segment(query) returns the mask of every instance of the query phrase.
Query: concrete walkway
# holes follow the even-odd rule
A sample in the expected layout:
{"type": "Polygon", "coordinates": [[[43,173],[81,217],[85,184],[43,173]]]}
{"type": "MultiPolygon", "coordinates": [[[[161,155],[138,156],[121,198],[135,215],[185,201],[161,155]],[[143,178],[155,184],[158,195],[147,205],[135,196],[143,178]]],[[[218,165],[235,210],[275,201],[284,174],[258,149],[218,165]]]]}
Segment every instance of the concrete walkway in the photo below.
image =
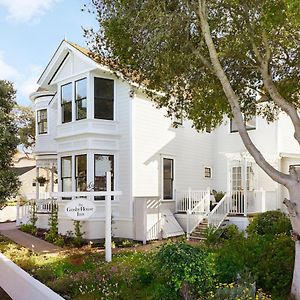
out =
{"type": "Polygon", "coordinates": [[[17,229],[16,224],[15,222],[11,222],[9,223],[0,223],[0,234],[8,238],[16,243],[33,251],[40,254],[45,253],[55,253],[63,250],[62,248],[42,240],[29,234],[23,232],[17,229]]]}

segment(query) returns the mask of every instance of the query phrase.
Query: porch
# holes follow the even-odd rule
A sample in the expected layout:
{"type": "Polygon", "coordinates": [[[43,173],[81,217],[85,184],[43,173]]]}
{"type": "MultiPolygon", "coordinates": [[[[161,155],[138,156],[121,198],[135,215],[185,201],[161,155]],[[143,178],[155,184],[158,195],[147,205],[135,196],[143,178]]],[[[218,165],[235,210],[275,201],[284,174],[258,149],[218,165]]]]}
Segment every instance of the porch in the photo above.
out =
{"type": "Polygon", "coordinates": [[[216,202],[209,189],[206,190],[196,191],[189,189],[185,191],[176,191],[176,210],[174,215],[176,219],[188,236],[196,229],[199,224],[204,223],[208,226],[220,227],[225,219],[233,216],[242,218],[246,218],[250,215],[271,210],[275,210],[279,208],[277,190],[272,190],[267,191],[262,188],[258,190],[246,191],[241,190],[231,191],[225,194],[219,202],[216,202]]]}

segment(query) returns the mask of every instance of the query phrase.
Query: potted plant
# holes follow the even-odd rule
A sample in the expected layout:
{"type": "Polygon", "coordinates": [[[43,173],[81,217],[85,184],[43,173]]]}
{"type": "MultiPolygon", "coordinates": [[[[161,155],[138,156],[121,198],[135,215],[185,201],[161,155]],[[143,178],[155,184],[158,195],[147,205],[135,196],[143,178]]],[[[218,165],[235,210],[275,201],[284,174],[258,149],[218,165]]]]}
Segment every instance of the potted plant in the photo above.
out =
{"type": "Polygon", "coordinates": [[[36,182],[38,182],[40,184],[45,184],[48,180],[43,176],[40,176],[36,177],[36,182]]]}

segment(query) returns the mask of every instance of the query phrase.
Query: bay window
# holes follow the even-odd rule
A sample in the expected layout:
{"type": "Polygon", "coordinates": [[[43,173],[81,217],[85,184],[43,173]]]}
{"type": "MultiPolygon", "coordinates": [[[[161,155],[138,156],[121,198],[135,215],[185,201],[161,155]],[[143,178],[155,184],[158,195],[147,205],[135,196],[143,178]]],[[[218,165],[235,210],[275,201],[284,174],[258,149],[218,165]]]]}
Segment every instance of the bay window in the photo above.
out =
{"type": "MultiPolygon", "coordinates": [[[[95,191],[106,191],[107,187],[106,186],[106,172],[111,172],[111,187],[113,191],[114,189],[114,156],[112,155],[96,154],[94,156],[94,185],[95,191]]],[[[99,197],[95,197],[95,200],[105,200],[105,196],[101,196],[99,197]]]]}
{"type": "Polygon", "coordinates": [[[87,189],[87,155],[76,155],[75,158],[75,175],[76,187],[76,191],[86,191],[87,189]]]}
{"type": "Polygon", "coordinates": [[[38,134],[43,134],[47,133],[47,109],[37,110],[37,122],[38,134]]]}
{"type": "Polygon", "coordinates": [[[114,118],[114,81],[112,80],[100,78],[94,78],[94,118],[97,119],[113,120],[114,118]]]}
{"type": "Polygon", "coordinates": [[[87,82],[86,77],[75,82],[75,94],[76,114],[76,120],[85,119],[87,116],[87,82]]]}
{"type": "Polygon", "coordinates": [[[62,123],[67,123],[72,121],[72,83],[67,83],[69,84],[62,85],[61,88],[61,107],[62,119],[62,123]]]}
{"type": "Polygon", "coordinates": [[[62,157],[61,160],[61,176],[62,188],[62,192],[71,192],[72,190],[72,157],[70,156],[66,156],[68,157],[62,157]]]}

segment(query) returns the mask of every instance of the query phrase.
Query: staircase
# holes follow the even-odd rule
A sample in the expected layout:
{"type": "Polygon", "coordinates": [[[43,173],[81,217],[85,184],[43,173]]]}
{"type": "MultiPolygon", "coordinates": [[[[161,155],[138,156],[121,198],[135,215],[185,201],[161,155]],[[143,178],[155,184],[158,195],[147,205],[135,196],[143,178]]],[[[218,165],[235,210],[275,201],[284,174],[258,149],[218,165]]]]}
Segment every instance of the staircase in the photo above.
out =
{"type": "Polygon", "coordinates": [[[205,231],[207,230],[208,226],[208,222],[207,217],[200,222],[192,232],[189,237],[189,239],[194,240],[206,240],[205,235],[205,231]]]}
{"type": "Polygon", "coordinates": [[[223,198],[220,201],[214,208],[212,211],[208,212],[206,216],[202,218],[202,219],[196,227],[192,230],[188,236],[189,239],[201,240],[205,240],[204,234],[208,227],[208,226],[212,226],[216,231],[218,228],[226,226],[226,224],[228,220],[226,218],[229,212],[230,206],[230,198],[225,194],[223,198]]]}

